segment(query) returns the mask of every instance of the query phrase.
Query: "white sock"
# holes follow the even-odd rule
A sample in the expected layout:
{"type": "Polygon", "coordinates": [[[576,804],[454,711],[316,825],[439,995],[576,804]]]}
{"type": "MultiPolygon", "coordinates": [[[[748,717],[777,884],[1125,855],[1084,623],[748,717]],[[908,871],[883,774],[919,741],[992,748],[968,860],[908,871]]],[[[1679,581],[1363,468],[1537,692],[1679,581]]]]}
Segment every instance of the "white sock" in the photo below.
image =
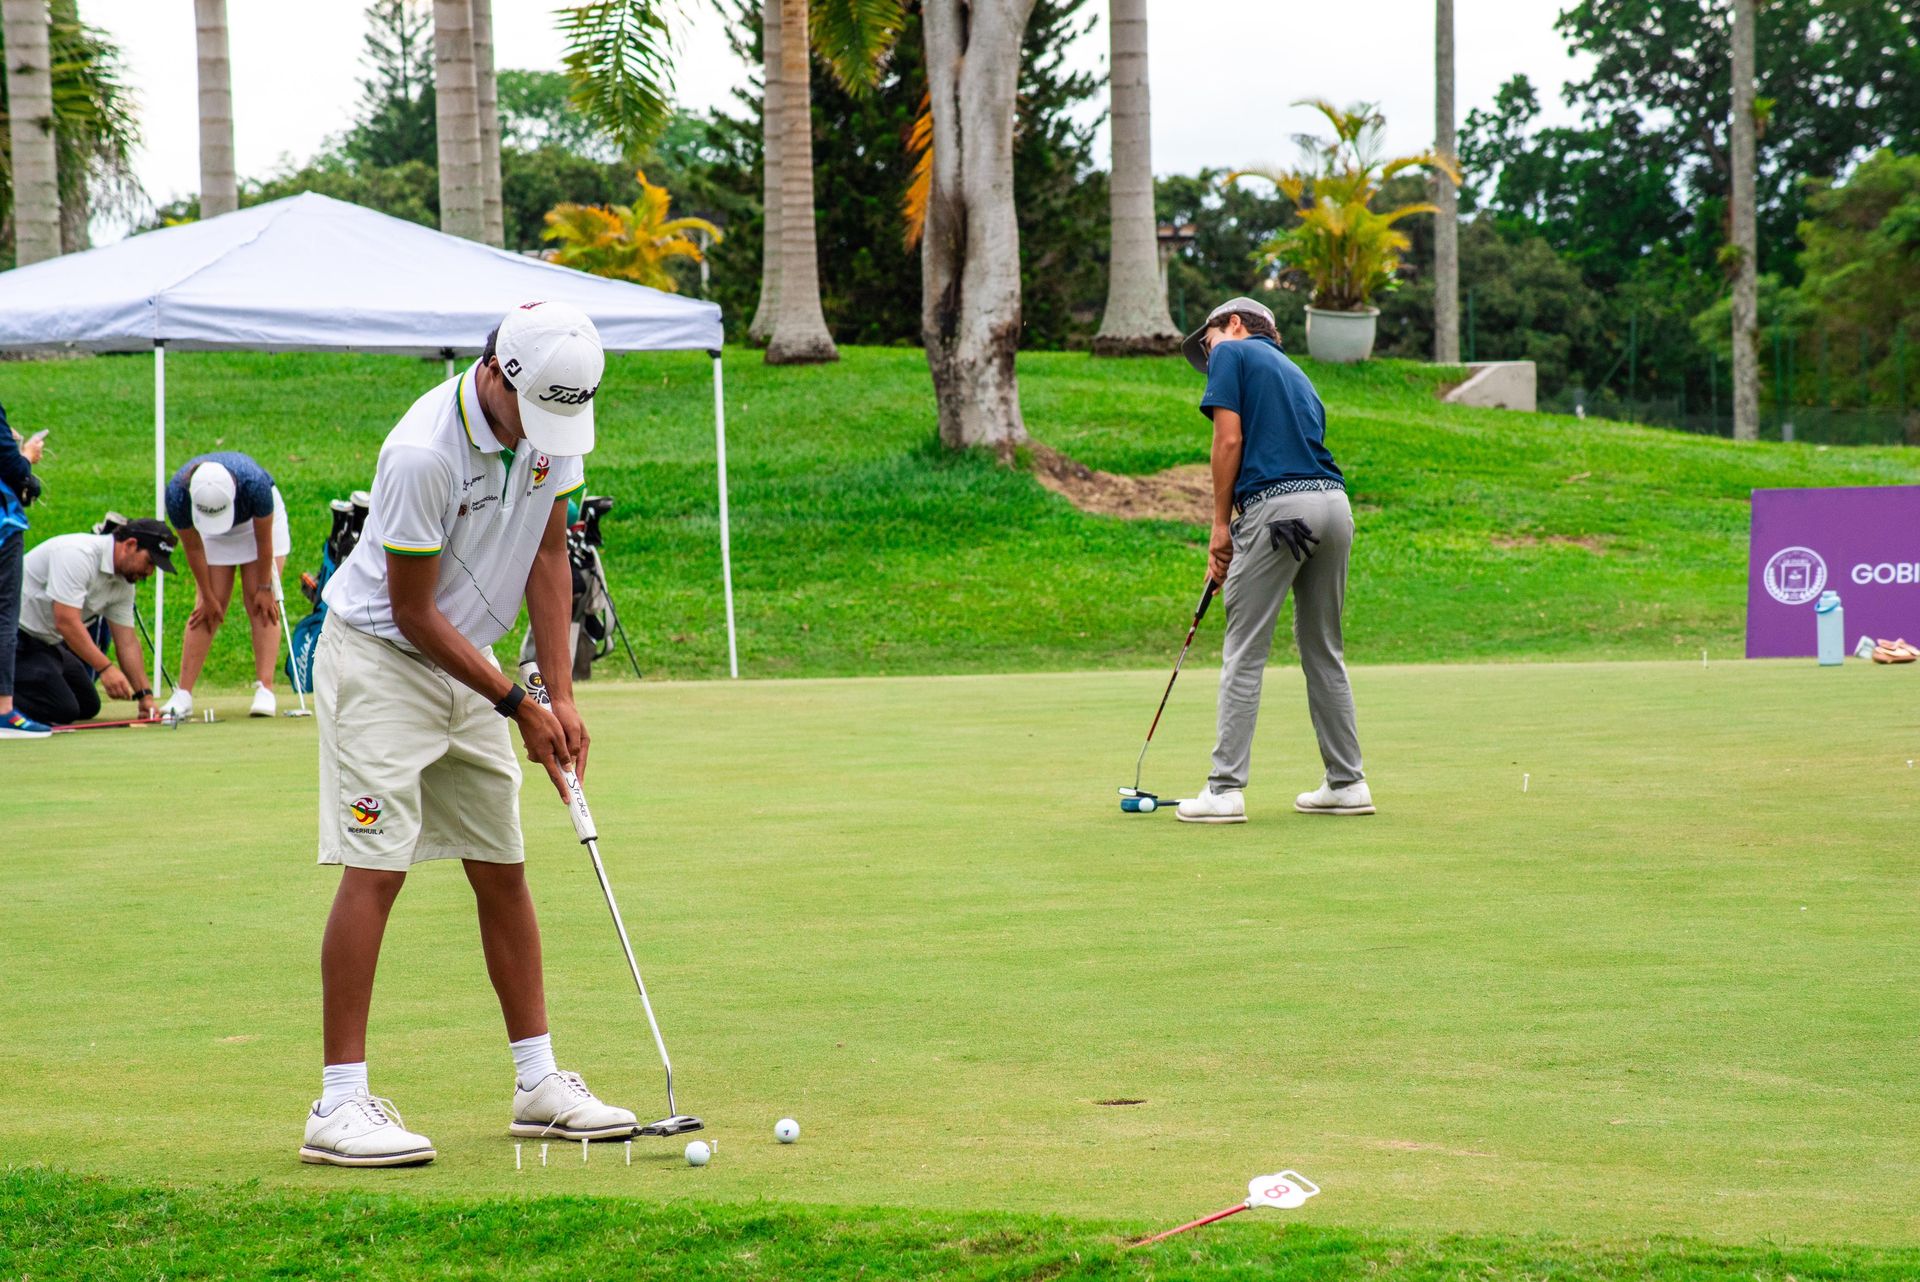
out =
{"type": "Polygon", "coordinates": [[[316,1111],[320,1114],[326,1115],[357,1092],[368,1090],[368,1069],[365,1061],[353,1063],[323,1065],[323,1092],[316,1111]]]}
{"type": "Polygon", "coordinates": [[[547,1076],[558,1071],[549,1033],[509,1043],[509,1048],[513,1058],[519,1088],[529,1091],[547,1076]]]}

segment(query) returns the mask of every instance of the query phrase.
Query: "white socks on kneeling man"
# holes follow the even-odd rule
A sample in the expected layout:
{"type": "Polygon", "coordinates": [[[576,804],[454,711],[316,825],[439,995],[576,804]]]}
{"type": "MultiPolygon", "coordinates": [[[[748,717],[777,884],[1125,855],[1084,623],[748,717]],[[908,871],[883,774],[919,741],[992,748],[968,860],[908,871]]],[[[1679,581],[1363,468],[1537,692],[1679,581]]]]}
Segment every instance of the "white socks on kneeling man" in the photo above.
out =
{"type": "MultiPolygon", "coordinates": [[[[509,1043],[519,1089],[530,1090],[558,1069],[549,1033],[509,1043]]],[[[323,1116],[358,1093],[369,1092],[368,1068],[365,1060],[353,1063],[323,1065],[322,1096],[315,1111],[323,1116]]]]}

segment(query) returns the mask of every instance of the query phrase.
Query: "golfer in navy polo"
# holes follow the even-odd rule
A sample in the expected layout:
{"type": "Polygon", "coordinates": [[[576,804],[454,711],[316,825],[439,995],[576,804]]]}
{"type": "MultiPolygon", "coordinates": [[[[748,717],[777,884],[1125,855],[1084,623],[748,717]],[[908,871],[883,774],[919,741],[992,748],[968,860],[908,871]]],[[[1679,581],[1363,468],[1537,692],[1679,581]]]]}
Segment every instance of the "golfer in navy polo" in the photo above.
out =
{"type": "Polygon", "coordinates": [[[1242,823],[1246,817],[1244,798],[1265,668],[1281,604],[1292,591],[1296,642],[1306,680],[1309,708],[1325,771],[1319,787],[1296,797],[1295,810],[1311,814],[1354,815],[1375,813],[1358,743],[1353,699],[1343,658],[1342,613],[1354,525],[1342,473],[1325,444],[1325,409],[1307,376],[1282,352],[1272,312],[1251,298],[1236,298],[1220,305],[1183,345],[1187,359],[1209,380],[1199,407],[1213,422],[1212,468],[1215,512],[1209,551],[1209,574],[1222,585],[1227,617],[1216,743],[1207,787],[1198,797],[1178,803],[1177,818],[1188,823],[1242,823]]]}

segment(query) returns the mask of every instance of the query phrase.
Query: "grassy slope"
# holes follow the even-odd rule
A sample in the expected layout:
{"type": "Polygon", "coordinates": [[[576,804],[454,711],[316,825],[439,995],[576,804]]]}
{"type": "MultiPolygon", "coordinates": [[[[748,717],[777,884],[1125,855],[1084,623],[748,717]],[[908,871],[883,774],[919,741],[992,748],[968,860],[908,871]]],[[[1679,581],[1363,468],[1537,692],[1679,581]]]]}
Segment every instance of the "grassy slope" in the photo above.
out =
{"type": "Polygon", "coordinates": [[[135,1188],[109,1181],[16,1169],[0,1171],[0,1272],[25,1278],[180,1279],[275,1276],[380,1279],[676,1279],[1089,1279],[1260,1278],[1278,1282],[1345,1282],[1389,1276],[1402,1282],[1819,1282],[1826,1279],[1904,1282],[1920,1271],[1920,1250],[1723,1248],[1670,1239],[1609,1246],[1475,1236],[1428,1237],[1234,1222],[1136,1254],[1121,1247],[1141,1226],[1037,1216],[969,1215],[772,1205],[640,1205],[617,1199],[550,1196],[523,1200],[428,1200],[379,1193],[277,1194],[250,1188],[135,1188]]]}
{"type": "MultiPolygon", "coordinates": [[[[1161,664],[1201,572],[1202,530],[1085,516],[1022,475],[930,447],[932,406],[924,360],[913,350],[850,349],[835,367],[774,371],[742,352],[728,366],[730,458],[743,665],[753,675],[1001,671],[1161,664]]],[[[1362,527],[1350,600],[1349,654],[1364,662],[1457,658],[1640,657],[1741,649],[1748,493],[1755,486],[1920,481],[1920,458],[1910,451],[1731,443],[1604,423],[1443,407],[1433,397],[1433,370],[1385,362],[1362,369],[1309,367],[1331,408],[1330,441],[1352,481],[1362,527]]],[[[590,485],[622,500],[612,524],[612,571],[644,668],[652,675],[709,676],[724,671],[708,366],[699,356],[617,358],[598,402],[603,427],[590,485]]],[[[438,366],[398,358],[179,354],[169,359],[171,461],[217,446],[250,449],[280,477],[296,522],[296,572],[316,560],[327,500],[368,482],[379,440],[411,399],[438,381],[438,366]]],[[[37,535],[89,525],[105,506],[142,510],[151,495],[151,367],[145,357],[0,366],[0,398],[20,425],[55,429],[37,535]]],[[[1197,379],[1179,360],[1106,362],[1068,353],[1022,357],[1023,401],[1035,436],[1100,469],[1141,472],[1206,458],[1197,379]]],[[[215,678],[241,679],[244,638],[237,627],[216,648],[215,678]]]]}
{"type": "MultiPolygon", "coordinates": [[[[1295,673],[1275,673],[1258,749],[1254,824],[1201,830],[1114,809],[1159,674],[592,687],[586,711],[600,732],[591,784],[609,860],[677,1058],[683,1104],[708,1116],[722,1149],[697,1173],[652,1143],[635,1160],[516,1172],[502,1131],[505,1058],[458,872],[442,866],[415,878],[390,931],[371,1041],[376,1081],[443,1150],[429,1170],[377,1176],[300,1167],[291,1153],[316,1062],[314,951],[334,877],[311,867],[311,725],[242,722],[56,739],[9,782],[16,858],[0,861],[8,957],[32,957],[34,1000],[0,1003],[0,1077],[72,1084],[71,1105],[10,1114],[4,1158],[151,1184],[260,1182],[266,1223],[292,1229],[346,1207],[304,1196],[371,1188],[429,1199],[506,1197],[430,1232],[419,1249],[452,1252],[470,1222],[482,1246],[511,1231],[533,1195],[608,1194],[634,1203],[538,1205],[531,1240],[592,1241],[658,1243],[657,1205],[739,1203],[685,1251],[723,1277],[770,1217],[802,1253],[877,1234],[844,1258],[888,1262],[897,1234],[981,1275],[1113,1233],[1018,1218],[1049,1214],[1164,1225],[1226,1203],[1250,1174],[1294,1163],[1328,1189],[1297,1219],[1380,1256],[1411,1236],[1460,1275],[1483,1248],[1519,1277],[1535,1233],[1614,1271],[1526,1276],[1731,1276],[1638,1265],[1654,1233],[1730,1243],[1916,1243],[1920,1070],[1911,1053],[1920,911],[1910,850],[1916,782],[1910,670],[1697,664],[1360,668],[1355,681],[1383,814],[1347,824],[1291,816],[1284,797],[1316,774],[1295,673]],[[107,825],[65,802],[169,774],[192,781],[192,803],[155,824],[107,825]],[[953,1246],[984,1232],[949,1213],[1004,1212],[1019,1241],[976,1258],[953,1246]],[[808,1129],[796,1148],[773,1145],[766,1128],[789,1112],[808,1129]]],[[[595,888],[554,801],[532,785],[524,801],[561,1056],[610,1095],[656,1108],[658,1073],[595,888]]],[[[1146,782],[1170,791],[1199,779],[1212,723],[1203,668],[1175,694],[1146,782]]],[[[1684,1248],[1683,1261],[1733,1260],[1765,1277],[1821,1275],[1714,1247],[1684,1248]]],[[[224,1196],[194,1193],[181,1205],[218,1251],[224,1196]]],[[[29,1177],[21,1193],[38,1215],[86,1217],[29,1177]]],[[[1223,1227],[1220,1262],[1274,1242],[1223,1227]]],[[[262,1229],[261,1249],[303,1250],[262,1229]]],[[[99,1193],[151,1207],[156,1194],[99,1193]]]]}

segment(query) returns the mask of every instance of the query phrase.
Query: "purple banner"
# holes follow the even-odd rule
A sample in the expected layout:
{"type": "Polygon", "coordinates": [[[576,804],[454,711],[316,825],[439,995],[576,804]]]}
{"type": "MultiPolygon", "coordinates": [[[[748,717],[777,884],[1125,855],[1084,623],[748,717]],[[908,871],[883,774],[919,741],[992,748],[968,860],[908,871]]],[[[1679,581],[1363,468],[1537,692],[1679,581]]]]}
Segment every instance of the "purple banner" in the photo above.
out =
{"type": "Polygon", "coordinates": [[[1849,654],[1861,635],[1920,643],[1920,485],[1756,490],[1752,493],[1746,654],[1748,658],[1813,656],[1816,652],[1815,602],[1825,590],[1841,596],[1849,654]]]}

